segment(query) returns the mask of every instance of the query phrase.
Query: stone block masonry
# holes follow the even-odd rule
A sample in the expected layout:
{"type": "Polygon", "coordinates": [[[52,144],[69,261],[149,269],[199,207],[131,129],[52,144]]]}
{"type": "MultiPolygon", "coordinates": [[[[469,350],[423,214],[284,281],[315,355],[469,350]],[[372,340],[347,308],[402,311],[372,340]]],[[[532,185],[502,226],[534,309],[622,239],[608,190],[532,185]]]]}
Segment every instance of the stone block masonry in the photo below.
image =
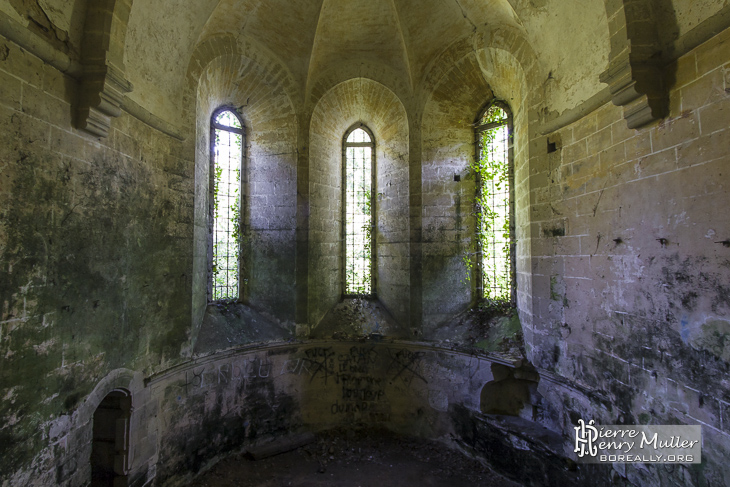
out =
{"type": "MultiPolygon", "coordinates": [[[[702,424],[705,437],[705,452],[711,465],[705,472],[706,478],[722,482],[721,459],[727,450],[726,411],[723,407],[730,395],[724,378],[728,372],[725,349],[718,342],[730,326],[730,288],[730,253],[722,242],[730,233],[730,222],[721,210],[730,204],[728,181],[730,87],[727,83],[730,29],[691,51],[666,69],[677,79],[671,90],[671,111],[667,119],[639,130],[628,130],[620,108],[608,104],[558,132],[563,145],[559,160],[551,155],[542,158],[544,179],[531,191],[549,190],[550,197],[532,213],[541,230],[539,240],[533,244],[533,278],[543,283],[533,291],[541,338],[534,343],[533,360],[538,365],[593,389],[604,391],[615,408],[602,421],[702,424]],[[553,228],[566,229],[558,235],[553,228]]],[[[564,429],[574,420],[565,415],[564,429]]]]}
{"type": "Polygon", "coordinates": [[[397,432],[452,438],[533,483],[617,485],[728,485],[726,459],[730,454],[730,347],[730,233],[728,180],[730,76],[730,7],[717,0],[671,0],[658,11],[650,1],[569,2],[554,0],[508,2],[232,0],[193,2],[1,0],[0,9],[0,103],[0,484],[81,486],[90,483],[97,407],[120,418],[121,464],[130,486],[181,485],[223,456],[273,437],[340,426],[379,425],[397,432]],[[468,169],[475,159],[475,117],[493,99],[509,104],[513,117],[517,316],[500,324],[517,338],[506,345],[480,321],[474,329],[454,324],[480,301],[469,263],[475,251],[475,181],[468,169]],[[705,463],[691,468],[612,466],[600,471],[570,470],[562,444],[579,418],[604,423],[702,424],[705,463]],[[347,130],[362,122],[373,132],[375,143],[374,301],[321,326],[343,299],[342,138],[347,130]],[[240,113],[247,133],[241,179],[240,299],[236,302],[209,302],[211,260],[211,114],[224,106],[240,113]],[[345,338],[348,327],[376,308],[389,323],[385,334],[345,338]],[[641,83],[659,76],[664,82],[645,99],[641,83]],[[78,130],[90,117],[103,138],[78,130]],[[494,411],[513,414],[508,422],[484,416],[494,411]],[[645,110],[667,100],[667,115],[645,110]],[[484,350],[508,350],[516,356],[488,355],[484,350]],[[536,440],[545,425],[550,445],[536,440]]]}
{"type": "Polygon", "coordinates": [[[70,416],[84,401],[100,379],[118,368],[149,369],[166,367],[189,354],[189,274],[193,180],[190,165],[175,149],[179,143],[126,115],[119,118],[106,139],[99,140],[72,128],[72,106],[67,96],[77,83],[2,37],[0,45],[6,53],[0,62],[0,133],[0,356],[0,385],[3,446],[0,476],[14,485],[52,484],[81,485],[86,481],[88,465],[76,456],[87,448],[89,430],[70,416]],[[21,412],[31,404],[37,405],[32,416],[21,412]]]}

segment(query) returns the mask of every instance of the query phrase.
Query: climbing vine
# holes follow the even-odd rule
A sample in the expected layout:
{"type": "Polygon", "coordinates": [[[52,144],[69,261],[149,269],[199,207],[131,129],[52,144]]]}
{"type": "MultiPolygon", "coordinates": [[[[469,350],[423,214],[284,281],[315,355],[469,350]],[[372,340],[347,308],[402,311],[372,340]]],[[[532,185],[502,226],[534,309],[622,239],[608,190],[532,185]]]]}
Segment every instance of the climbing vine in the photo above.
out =
{"type": "Polygon", "coordinates": [[[491,107],[480,122],[481,126],[492,124],[489,128],[480,130],[477,134],[478,151],[479,157],[469,165],[467,177],[475,180],[477,185],[473,211],[476,221],[476,234],[472,245],[462,257],[467,271],[467,280],[471,277],[477,264],[481,264],[481,273],[484,303],[492,303],[496,308],[511,301],[511,288],[512,284],[511,267],[511,249],[514,242],[511,234],[510,209],[510,167],[507,147],[509,135],[505,111],[498,107],[491,107]]]}
{"type": "MultiPolygon", "coordinates": [[[[362,204],[362,212],[367,218],[365,223],[363,224],[362,229],[364,236],[363,258],[372,265],[372,205],[371,192],[370,188],[363,188],[363,193],[364,201],[362,204]]],[[[372,268],[367,268],[363,277],[361,289],[358,289],[357,294],[364,294],[366,290],[371,289],[372,268]]]]}
{"type": "Polygon", "coordinates": [[[372,197],[372,153],[373,149],[371,136],[360,127],[350,132],[344,144],[344,199],[343,203],[345,259],[344,295],[372,295],[373,238],[372,197]]]}
{"type": "Polygon", "coordinates": [[[224,111],[216,117],[216,126],[214,133],[213,194],[213,249],[212,272],[212,299],[217,301],[222,300],[236,300],[238,295],[242,232],[241,227],[241,172],[243,136],[237,129],[242,129],[240,122],[230,111],[224,111]]]}

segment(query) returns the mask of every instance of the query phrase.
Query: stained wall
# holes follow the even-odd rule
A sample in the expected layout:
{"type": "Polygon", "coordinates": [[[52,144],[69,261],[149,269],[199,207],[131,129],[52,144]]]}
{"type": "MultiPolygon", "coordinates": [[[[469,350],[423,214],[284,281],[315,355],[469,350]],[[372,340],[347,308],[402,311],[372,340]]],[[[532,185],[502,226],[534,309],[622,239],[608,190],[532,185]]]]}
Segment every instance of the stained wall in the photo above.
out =
{"type": "MultiPolygon", "coordinates": [[[[461,258],[471,239],[470,201],[474,182],[454,180],[474,155],[472,121],[491,96],[508,100],[515,114],[518,311],[524,327],[526,352],[541,380],[523,419],[567,436],[578,417],[605,423],[702,424],[705,461],[700,467],[665,468],[618,466],[599,478],[639,485],[727,483],[724,464],[728,451],[728,313],[727,202],[729,31],[718,28],[728,6],[702,1],[694,11],[686,2],[675,2],[680,48],[699,30],[710,40],[675,59],[666,52],[669,116],[637,130],[627,129],[624,110],[613,105],[597,80],[607,45],[593,52],[578,94],[566,91],[565,82],[580,71],[578,63],[562,66],[550,77],[557,52],[530,57],[530,43],[512,31],[471,26],[464,12],[452,9],[442,31],[455,40],[438,55],[435,44],[415,45],[413,24],[401,35],[412,71],[394,76],[375,62],[364,67],[355,60],[319,73],[313,90],[305,76],[308,52],[297,50],[287,62],[245,35],[195,41],[193,31],[163,30],[169,41],[143,49],[156,18],[140,8],[131,17],[127,61],[138,90],[128,98],[165,119],[119,112],[106,139],[77,131],[73,116],[78,89],[72,48],[58,70],[4,37],[0,43],[0,213],[0,390],[1,480],[8,485],[82,485],[89,479],[90,419],[105,394],[119,387],[132,392],[132,485],[180,483],[212,461],[258,438],[358,422],[429,435],[453,432],[465,441],[478,418],[481,386],[495,378],[480,367],[496,357],[389,342],[363,355],[354,343],[259,346],[266,336],[250,336],[256,347],[193,353],[206,314],[209,116],[216,107],[228,104],[240,109],[251,135],[247,146],[246,221],[251,237],[248,301],[282,329],[273,341],[293,339],[292,317],[303,307],[296,297],[305,289],[303,328],[309,330],[340,297],[341,136],[354,122],[363,121],[375,132],[378,164],[378,296],[393,314],[426,337],[470,304],[474,294],[461,258]],[[156,59],[173,46],[178,38],[191,59],[156,59]],[[365,414],[359,396],[377,399],[365,414]],[[344,382],[361,384],[352,397],[344,382]],[[319,98],[310,112],[306,96],[319,98]]],[[[80,39],[79,6],[50,16],[72,32],[71,48],[80,39]]],[[[544,25],[550,11],[545,2],[514,4],[544,25]]],[[[603,18],[592,1],[590,21],[603,29],[603,18]]],[[[232,319],[227,324],[250,329],[250,321],[232,319]]],[[[185,12],[175,12],[177,27],[185,24],[185,12]]],[[[500,12],[509,18],[509,6],[500,2],[500,12]]],[[[6,17],[10,2],[0,2],[6,17]]]]}
{"type": "Polygon", "coordinates": [[[474,299],[472,276],[464,261],[465,257],[473,260],[476,249],[474,242],[476,220],[474,210],[475,178],[469,167],[475,157],[474,134],[474,122],[481,108],[492,99],[493,95],[480,69],[475,56],[469,55],[457,61],[454,67],[443,76],[424,109],[422,134],[423,252],[423,330],[426,337],[437,326],[470,306],[474,299]]]}
{"type": "Polygon", "coordinates": [[[171,366],[191,357],[190,312],[194,178],[192,156],[183,154],[180,142],[125,114],[116,120],[108,138],[97,139],[74,128],[71,110],[77,83],[3,37],[0,41],[0,121],[2,125],[0,151],[0,379],[3,400],[0,406],[2,443],[0,477],[11,485],[52,485],[57,482],[81,482],[89,472],[86,461],[64,466],[69,459],[88,451],[89,414],[80,414],[100,380],[117,369],[129,369],[144,374],[171,366]]]}
{"type": "MultiPolygon", "coordinates": [[[[268,75],[267,69],[248,57],[222,56],[214,59],[202,74],[198,87],[197,130],[197,184],[201,186],[198,203],[207,209],[209,202],[209,188],[207,183],[210,173],[210,121],[213,111],[221,107],[230,107],[242,116],[246,130],[246,145],[244,149],[244,168],[242,172],[242,199],[243,237],[242,254],[243,300],[250,305],[267,311],[282,321],[292,321],[294,317],[294,250],[297,143],[297,119],[287,94],[280,86],[273,90],[260,81],[268,75]]],[[[209,211],[199,211],[200,226],[209,227],[209,211]]]]}
{"type": "MultiPolygon", "coordinates": [[[[692,481],[726,482],[724,461],[730,448],[727,377],[729,364],[725,340],[729,324],[730,249],[724,242],[730,232],[730,222],[722,212],[730,201],[727,175],[730,136],[728,118],[730,103],[730,33],[729,29],[667,66],[665,76],[671,81],[669,117],[640,130],[628,130],[621,109],[609,103],[564,128],[534,141],[535,146],[544,148],[551,139],[562,149],[539,156],[536,167],[544,183],[531,187],[536,235],[532,245],[535,328],[529,356],[537,367],[593,390],[600,398],[578,403],[556,390],[544,389],[556,409],[547,420],[566,431],[577,416],[599,416],[604,424],[702,424],[706,465],[702,471],[683,470],[692,481]]],[[[653,484],[642,473],[626,467],[631,481],[653,484]]]]}
{"type": "Polygon", "coordinates": [[[310,162],[310,186],[309,301],[310,325],[315,326],[326,312],[339,301],[343,293],[342,224],[342,145],[345,132],[356,123],[363,123],[372,131],[375,139],[375,163],[376,183],[373,192],[375,196],[375,251],[377,255],[374,272],[375,292],[379,300],[396,319],[403,323],[408,323],[409,300],[408,179],[408,120],[403,104],[393,93],[380,83],[360,78],[336,85],[318,101],[311,118],[309,158],[310,162]]]}
{"type": "MultiPolygon", "coordinates": [[[[185,367],[151,378],[148,389],[161,402],[158,420],[160,444],[157,479],[162,485],[179,485],[229,452],[247,449],[255,451],[274,437],[293,438],[303,432],[320,431],[335,427],[356,427],[364,425],[391,429],[403,434],[437,437],[453,431],[453,415],[457,406],[478,411],[482,385],[493,379],[490,360],[481,360],[445,349],[409,345],[337,341],[312,341],[306,344],[255,347],[199,360],[185,367]]],[[[513,365],[500,360],[507,368],[513,365]]]]}

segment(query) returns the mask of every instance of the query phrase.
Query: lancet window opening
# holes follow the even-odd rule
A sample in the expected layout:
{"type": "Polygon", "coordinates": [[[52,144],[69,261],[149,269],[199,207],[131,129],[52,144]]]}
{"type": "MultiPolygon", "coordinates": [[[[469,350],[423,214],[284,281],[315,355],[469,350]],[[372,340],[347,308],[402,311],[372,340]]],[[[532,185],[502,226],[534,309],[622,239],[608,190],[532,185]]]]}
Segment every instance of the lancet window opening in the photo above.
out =
{"type": "Polygon", "coordinates": [[[480,299],[486,299],[514,304],[516,299],[515,273],[514,182],[513,144],[513,128],[511,111],[505,103],[496,101],[489,104],[482,111],[477,120],[475,129],[477,182],[476,195],[477,231],[477,294],[480,299]]]}
{"type": "Polygon", "coordinates": [[[221,108],[214,113],[211,122],[210,221],[211,236],[209,297],[210,301],[231,300],[238,300],[240,295],[241,269],[242,189],[241,178],[244,164],[245,130],[242,120],[234,110],[229,108],[221,108]]]}
{"type": "Polygon", "coordinates": [[[375,185],[375,140],[371,131],[365,125],[357,124],[346,131],[343,143],[343,262],[343,295],[348,296],[359,295],[370,296],[374,295],[374,263],[375,259],[374,228],[375,202],[373,189],[375,185]]]}

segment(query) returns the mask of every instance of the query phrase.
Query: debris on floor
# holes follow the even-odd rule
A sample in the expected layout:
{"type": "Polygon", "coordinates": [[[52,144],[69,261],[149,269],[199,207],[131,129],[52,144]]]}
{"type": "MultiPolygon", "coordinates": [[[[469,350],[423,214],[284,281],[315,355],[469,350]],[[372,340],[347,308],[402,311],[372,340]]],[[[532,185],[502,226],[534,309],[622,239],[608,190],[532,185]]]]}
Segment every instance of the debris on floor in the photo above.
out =
{"type": "Polygon", "coordinates": [[[346,487],[401,487],[408,486],[431,487],[488,487],[492,486],[509,487],[520,487],[517,483],[508,480],[479,462],[438,442],[418,438],[402,437],[386,431],[376,430],[334,430],[318,434],[315,441],[297,449],[256,461],[244,453],[231,456],[223,460],[193,482],[190,487],[278,487],[282,486],[317,487],[339,486],[346,487]]]}

